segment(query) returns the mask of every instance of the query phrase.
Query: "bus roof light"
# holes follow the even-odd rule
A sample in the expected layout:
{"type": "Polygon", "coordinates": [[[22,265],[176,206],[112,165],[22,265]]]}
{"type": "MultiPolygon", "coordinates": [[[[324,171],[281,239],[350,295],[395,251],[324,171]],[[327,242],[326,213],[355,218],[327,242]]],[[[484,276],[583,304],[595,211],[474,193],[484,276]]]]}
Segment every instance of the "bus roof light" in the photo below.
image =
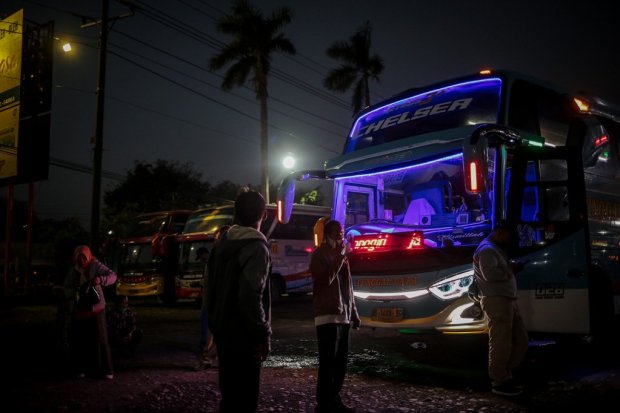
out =
{"type": "Polygon", "coordinates": [[[590,107],[589,103],[587,101],[574,97],[573,99],[578,108],[581,112],[588,112],[590,107]]]}

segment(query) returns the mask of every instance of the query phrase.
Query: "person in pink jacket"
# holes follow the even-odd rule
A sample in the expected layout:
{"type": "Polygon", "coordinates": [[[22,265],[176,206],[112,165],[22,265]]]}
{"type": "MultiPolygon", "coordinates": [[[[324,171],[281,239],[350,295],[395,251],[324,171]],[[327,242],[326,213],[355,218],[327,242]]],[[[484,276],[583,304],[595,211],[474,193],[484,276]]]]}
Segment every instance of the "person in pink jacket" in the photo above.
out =
{"type": "Polygon", "coordinates": [[[93,256],[89,247],[85,245],[80,245],[74,250],[73,259],[74,266],[69,269],[65,279],[64,286],[66,297],[73,302],[73,314],[70,331],[70,349],[72,365],[78,377],[82,378],[87,374],[108,379],[113,379],[113,367],[111,353],[108,338],[105,311],[105,297],[102,287],[113,285],[117,279],[116,273],[100,262],[93,256]],[[80,293],[84,294],[84,288],[87,284],[93,285],[99,296],[98,303],[84,305],[80,300],[80,293]]]}

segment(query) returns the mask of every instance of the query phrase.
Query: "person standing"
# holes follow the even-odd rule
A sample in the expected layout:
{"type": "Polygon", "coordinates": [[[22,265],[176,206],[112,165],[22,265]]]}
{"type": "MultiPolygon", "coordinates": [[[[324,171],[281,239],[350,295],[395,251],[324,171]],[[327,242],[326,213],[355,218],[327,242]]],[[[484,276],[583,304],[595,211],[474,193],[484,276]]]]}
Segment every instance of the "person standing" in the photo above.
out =
{"type": "Polygon", "coordinates": [[[312,254],[310,268],[313,280],[313,295],[315,322],[318,343],[319,363],[316,395],[317,403],[315,411],[319,413],[328,412],[352,412],[356,410],[343,404],[340,394],[345,378],[348,355],[349,335],[350,328],[359,329],[361,323],[357,311],[353,294],[352,282],[342,227],[338,221],[332,220],[326,223],[324,229],[324,241],[312,254]]]}
{"type": "Polygon", "coordinates": [[[68,299],[74,301],[70,337],[70,349],[73,365],[79,377],[83,377],[88,373],[108,379],[113,379],[113,366],[108,337],[105,312],[105,297],[102,287],[112,285],[116,282],[117,277],[116,273],[100,262],[93,256],[89,247],[85,245],[81,245],[75,248],[73,255],[73,266],[69,269],[64,282],[64,291],[68,299]],[[88,282],[94,285],[99,295],[99,302],[86,308],[79,302],[79,293],[88,282]]]}
{"type": "Polygon", "coordinates": [[[269,276],[271,261],[269,243],[259,230],[266,215],[265,201],[262,195],[255,191],[246,191],[239,194],[235,202],[234,225],[226,232],[212,250],[208,265],[210,271],[207,290],[209,326],[216,344],[219,364],[220,409],[222,413],[232,412],[236,413],[255,412],[258,405],[261,364],[266,358],[270,350],[270,338],[271,334],[270,315],[271,305],[269,276]]]}
{"type": "Polygon", "coordinates": [[[491,381],[493,393],[506,396],[517,396],[523,392],[523,387],[514,380],[512,372],[519,366],[524,359],[528,348],[528,335],[521,317],[517,301],[517,286],[515,274],[523,268],[523,264],[509,261],[506,252],[514,237],[513,230],[502,222],[480,243],[473,256],[474,277],[481,294],[481,306],[488,320],[489,337],[488,370],[491,381]]]}
{"type": "Polygon", "coordinates": [[[196,259],[203,263],[202,292],[202,298],[200,318],[200,328],[201,326],[198,359],[198,363],[195,369],[198,370],[202,370],[216,366],[216,351],[212,334],[210,334],[208,324],[208,312],[207,305],[208,299],[207,295],[208,273],[208,266],[209,250],[205,247],[201,247],[196,250],[196,259]]]}

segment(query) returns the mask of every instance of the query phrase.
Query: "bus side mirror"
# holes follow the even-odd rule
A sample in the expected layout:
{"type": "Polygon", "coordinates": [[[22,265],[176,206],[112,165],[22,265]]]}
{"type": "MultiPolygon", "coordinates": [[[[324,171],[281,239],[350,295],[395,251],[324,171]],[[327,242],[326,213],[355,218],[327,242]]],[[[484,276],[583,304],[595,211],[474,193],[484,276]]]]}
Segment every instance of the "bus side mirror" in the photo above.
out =
{"type": "Polygon", "coordinates": [[[293,173],[284,178],[281,184],[278,188],[277,199],[277,219],[282,224],[286,224],[289,222],[291,215],[294,201],[296,176],[293,173]]]}
{"type": "Polygon", "coordinates": [[[278,188],[277,199],[277,207],[278,221],[283,224],[288,223],[291,215],[294,201],[295,189],[296,181],[305,181],[309,179],[326,179],[326,175],[325,171],[320,170],[318,171],[305,171],[293,172],[285,177],[278,188]]]}
{"type": "Polygon", "coordinates": [[[485,174],[488,169],[487,160],[487,147],[485,139],[481,139],[474,143],[465,143],[463,150],[463,168],[466,192],[470,194],[479,194],[486,186],[486,179],[485,174]]]}
{"type": "Polygon", "coordinates": [[[486,177],[488,170],[488,147],[498,147],[502,145],[513,147],[521,143],[522,137],[517,131],[507,127],[490,124],[482,124],[475,129],[470,137],[465,139],[463,150],[463,167],[466,191],[470,194],[478,194],[487,187],[486,177]]]}

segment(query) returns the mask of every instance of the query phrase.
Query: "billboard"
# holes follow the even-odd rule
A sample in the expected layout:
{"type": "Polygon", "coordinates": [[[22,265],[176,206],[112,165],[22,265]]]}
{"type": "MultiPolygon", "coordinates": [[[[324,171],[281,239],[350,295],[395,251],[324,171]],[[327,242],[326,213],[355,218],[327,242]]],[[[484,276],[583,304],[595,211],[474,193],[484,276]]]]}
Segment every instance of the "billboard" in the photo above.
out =
{"type": "Polygon", "coordinates": [[[49,166],[49,150],[51,117],[53,38],[53,21],[43,24],[23,23],[23,10],[0,21],[0,186],[8,184],[10,178],[14,184],[24,183],[47,179],[49,166]]]}
{"type": "Polygon", "coordinates": [[[23,33],[23,9],[0,21],[0,179],[15,177],[17,173],[19,129],[20,109],[20,94],[23,33]]]}

